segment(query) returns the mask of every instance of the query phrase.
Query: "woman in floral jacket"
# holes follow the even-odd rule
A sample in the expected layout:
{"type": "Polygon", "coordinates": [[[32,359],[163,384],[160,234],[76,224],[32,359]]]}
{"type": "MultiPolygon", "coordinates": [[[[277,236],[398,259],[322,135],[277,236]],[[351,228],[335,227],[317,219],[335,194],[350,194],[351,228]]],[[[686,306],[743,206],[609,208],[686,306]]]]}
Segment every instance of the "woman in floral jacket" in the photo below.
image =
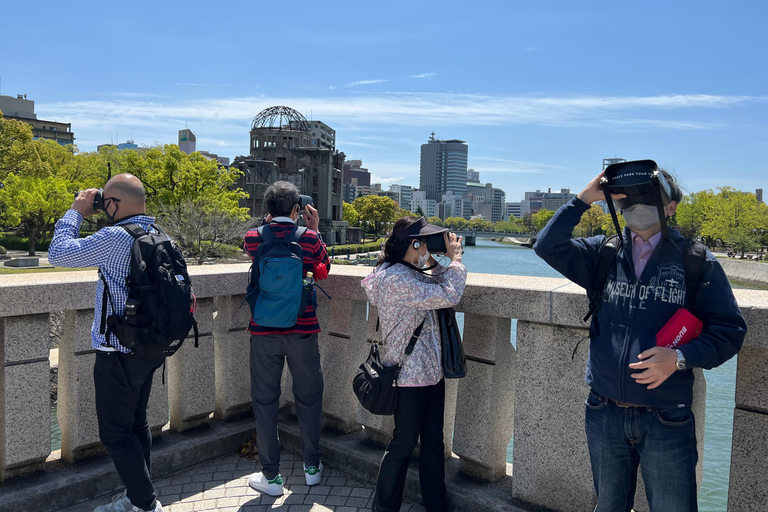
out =
{"type": "Polygon", "coordinates": [[[462,262],[461,238],[445,229],[427,223],[424,218],[404,217],[397,221],[373,272],[362,281],[370,303],[377,307],[382,331],[383,346],[382,361],[385,365],[403,364],[398,380],[398,400],[394,417],[396,429],[381,461],[372,510],[379,512],[394,512],[400,510],[409,458],[421,437],[419,473],[424,506],[428,512],[443,512],[446,508],[445,495],[443,425],[445,389],[441,363],[441,341],[435,310],[454,306],[459,302],[465,287],[467,272],[462,262]],[[446,256],[451,262],[445,267],[438,265],[427,250],[426,237],[441,233],[445,236],[446,256]],[[423,321],[423,328],[411,356],[405,356],[405,350],[414,332],[423,321]],[[435,265],[430,275],[420,269],[426,264],[435,265]]]}

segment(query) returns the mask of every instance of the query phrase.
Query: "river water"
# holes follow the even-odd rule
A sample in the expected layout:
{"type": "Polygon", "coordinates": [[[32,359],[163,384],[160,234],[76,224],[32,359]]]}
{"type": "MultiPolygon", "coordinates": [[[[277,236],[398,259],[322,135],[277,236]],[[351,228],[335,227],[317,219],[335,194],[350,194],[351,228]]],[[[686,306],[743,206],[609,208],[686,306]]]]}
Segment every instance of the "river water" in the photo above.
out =
{"type": "MultiPolygon", "coordinates": [[[[707,383],[707,413],[705,429],[704,464],[704,474],[703,483],[699,495],[699,512],[721,512],[727,509],[727,499],[735,389],[736,357],[720,367],[705,372],[707,383]]],[[[476,247],[466,247],[463,261],[469,272],[479,273],[544,277],[563,277],[536,256],[532,249],[494,242],[488,239],[478,238],[476,247]]],[[[60,432],[56,416],[56,403],[51,407],[52,437],[52,450],[58,450],[60,446],[60,432]]],[[[513,442],[510,442],[507,451],[507,461],[513,463],[513,442]]],[[[516,328],[513,324],[511,343],[515,344],[516,328]]],[[[457,314],[458,323],[463,323],[463,314],[457,314]]]]}
{"type": "MultiPolygon", "coordinates": [[[[707,383],[707,401],[703,463],[704,476],[698,499],[700,512],[721,512],[727,509],[727,499],[735,389],[736,357],[718,368],[704,372],[707,383]]],[[[563,277],[535,254],[532,249],[494,242],[488,239],[478,238],[476,247],[466,247],[463,261],[469,272],[476,273],[546,277],[563,277]]],[[[511,441],[507,451],[507,461],[512,463],[513,443],[511,441]]],[[[512,343],[515,344],[516,328],[512,325],[512,343]]]]}

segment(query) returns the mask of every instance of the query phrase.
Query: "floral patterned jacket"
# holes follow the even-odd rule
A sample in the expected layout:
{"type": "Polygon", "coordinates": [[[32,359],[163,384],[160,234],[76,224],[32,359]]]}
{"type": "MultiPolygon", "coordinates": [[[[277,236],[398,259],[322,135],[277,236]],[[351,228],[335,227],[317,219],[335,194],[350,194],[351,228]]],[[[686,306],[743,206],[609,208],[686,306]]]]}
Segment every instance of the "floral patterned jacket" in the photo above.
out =
{"type": "Polygon", "coordinates": [[[467,271],[463,264],[452,261],[447,267],[439,266],[432,270],[432,276],[422,274],[404,265],[399,264],[379,266],[362,281],[370,303],[378,308],[380,323],[379,339],[383,342],[382,363],[388,366],[396,365],[405,359],[397,384],[404,387],[426,386],[438,383],[443,376],[441,361],[441,344],[439,331],[434,310],[455,306],[460,300],[466,284],[467,271]],[[424,319],[424,326],[412,354],[406,358],[405,350],[414,332],[424,319]]]}

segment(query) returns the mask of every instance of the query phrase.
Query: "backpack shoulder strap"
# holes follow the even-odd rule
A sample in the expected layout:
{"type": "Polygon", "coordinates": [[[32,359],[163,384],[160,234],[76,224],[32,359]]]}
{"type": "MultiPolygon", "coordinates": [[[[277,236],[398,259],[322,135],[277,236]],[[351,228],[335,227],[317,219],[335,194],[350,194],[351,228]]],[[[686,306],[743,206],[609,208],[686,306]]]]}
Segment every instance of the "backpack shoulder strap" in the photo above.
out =
{"type": "Polygon", "coordinates": [[[414,332],[407,347],[406,346],[405,355],[407,357],[414,351],[415,345],[419,338],[421,332],[423,328],[426,317],[417,328],[414,332]]]}
{"type": "Polygon", "coordinates": [[[684,263],[686,287],[690,309],[695,312],[694,306],[697,293],[700,287],[707,286],[709,283],[702,283],[707,250],[705,245],[692,239],[686,239],[685,246],[684,263]]]}
{"type": "Polygon", "coordinates": [[[276,237],[271,228],[269,224],[264,225],[259,227],[258,226],[257,231],[262,238],[263,242],[276,240],[276,237]]]}
{"type": "Polygon", "coordinates": [[[600,246],[598,250],[598,264],[594,280],[594,288],[590,295],[590,308],[587,314],[584,318],[585,323],[592,315],[597,313],[601,307],[603,290],[609,274],[614,263],[622,242],[619,235],[613,235],[606,238],[600,246]]]}
{"type": "Polygon", "coordinates": [[[121,225],[126,231],[134,237],[134,239],[138,238],[147,234],[147,231],[142,228],[138,225],[133,223],[128,223],[130,224],[121,225]]]}

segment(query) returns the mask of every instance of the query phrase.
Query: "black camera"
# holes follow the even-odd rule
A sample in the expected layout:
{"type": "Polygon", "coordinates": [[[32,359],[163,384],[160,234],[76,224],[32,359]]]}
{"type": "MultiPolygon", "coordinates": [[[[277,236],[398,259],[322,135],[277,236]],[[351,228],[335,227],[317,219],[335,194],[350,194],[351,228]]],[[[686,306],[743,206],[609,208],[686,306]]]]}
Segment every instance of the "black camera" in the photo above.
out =
{"type": "MultiPolygon", "coordinates": [[[[94,197],[93,206],[93,211],[105,211],[104,201],[103,194],[103,189],[98,189],[94,197]]],[[[80,192],[84,191],[79,191],[73,194],[76,199],[80,192]]]]}
{"type": "Polygon", "coordinates": [[[429,253],[436,254],[444,254],[448,251],[445,242],[444,233],[438,233],[440,234],[431,235],[427,237],[427,249],[429,253]]]}
{"type": "Polygon", "coordinates": [[[300,195],[299,206],[300,213],[303,213],[305,210],[307,205],[313,205],[313,199],[311,196],[307,195],[300,195]]]}

